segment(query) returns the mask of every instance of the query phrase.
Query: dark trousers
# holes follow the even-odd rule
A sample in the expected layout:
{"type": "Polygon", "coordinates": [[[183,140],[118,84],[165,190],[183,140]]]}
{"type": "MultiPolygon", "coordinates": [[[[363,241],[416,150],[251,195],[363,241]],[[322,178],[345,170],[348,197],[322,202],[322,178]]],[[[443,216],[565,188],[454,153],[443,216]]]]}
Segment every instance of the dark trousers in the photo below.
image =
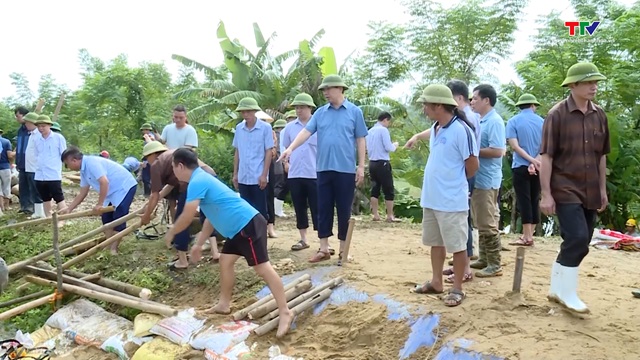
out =
{"type": "Polygon", "coordinates": [[[386,201],[394,201],[394,186],[391,163],[386,160],[374,160],[369,162],[369,171],[372,184],[371,197],[378,199],[382,190],[386,201]]]}
{"type": "Polygon", "coordinates": [[[344,173],[332,171],[317,172],[318,210],[318,236],[320,239],[329,237],[333,235],[333,228],[334,206],[336,208],[338,224],[338,239],[342,241],[346,240],[349,218],[350,220],[355,188],[355,174],[351,173],[344,173]]]}
{"type": "Polygon", "coordinates": [[[540,187],[539,175],[530,175],[527,166],[521,166],[512,169],[513,179],[513,185],[517,202],[517,206],[521,216],[522,224],[538,224],[540,221],[539,207],[540,187]]]}
{"type": "Polygon", "coordinates": [[[597,210],[590,210],[586,209],[580,204],[560,204],[556,203],[556,212],[560,227],[560,233],[562,240],[560,251],[555,262],[567,267],[578,267],[589,252],[589,246],[596,223],[597,210]]]}
{"type": "Polygon", "coordinates": [[[259,185],[251,185],[239,184],[239,192],[241,197],[245,200],[265,217],[266,220],[269,216],[267,205],[267,198],[268,186],[264,189],[260,189],[259,185]]]}
{"type": "MultiPolygon", "coordinates": [[[[188,228],[175,235],[173,242],[173,245],[176,250],[185,252],[188,251],[188,247],[191,239],[188,226],[188,228]]],[[[177,220],[183,211],[186,201],[187,192],[185,191],[180,193],[178,196],[175,215],[177,220]]]]}
{"type": "Polygon", "coordinates": [[[468,179],[469,198],[469,202],[468,223],[468,232],[467,249],[467,253],[468,257],[473,256],[473,230],[471,212],[471,196],[473,192],[475,184],[475,176],[468,179]]]}
{"type": "Polygon", "coordinates": [[[288,178],[286,173],[285,173],[281,175],[280,174],[281,180],[277,181],[274,189],[275,197],[279,200],[284,201],[286,198],[288,193],[290,192],[288,178]]]}
{"type": "Polygon", "coordinates": [[[297,229],[306,229],[309,227],[309,223],[307,209],[310,209],[313,226],[314,231],[318,229],[317,225],[318,187],[316,179],[300,178],[295,178],[287,180],[291,193],[291,195],[296,217],[296,223],[297,229]]]}
{"type": "Polygon", "coordinates": [[[32,213],[34,212],[34,203],[42,203],[41,199],[34,180],[35,173],[23,171],[19,171],[19,180],[18,184],[19,188],[19,197],[20,207],[23,212],[32,213]]]}
{"type": "Polygon", "coordinates": [[[144,191],[144,195],[145,197],[149,197],[151,193],[151,185],[150,187],[151,181],[151,177],[150,173],[151,165],[147,164],[142,170],[141,178],[142,180],[144,191]]]}

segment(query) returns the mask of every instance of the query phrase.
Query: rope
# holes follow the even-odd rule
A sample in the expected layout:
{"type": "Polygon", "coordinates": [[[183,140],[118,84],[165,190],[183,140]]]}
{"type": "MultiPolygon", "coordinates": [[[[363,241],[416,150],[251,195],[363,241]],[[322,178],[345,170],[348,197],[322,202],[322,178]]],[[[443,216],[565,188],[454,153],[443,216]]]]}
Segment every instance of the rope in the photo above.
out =
{"type": "Polygon", "coordinates": [[[56,311],[56,304],[57,300],[62,299],[63,299],[64,296],[62,292],[58,293],[57,289],[55,289],[54,292],[49,300],[49,301],[52,305],[53,312],[54,311],[56,311]]]}

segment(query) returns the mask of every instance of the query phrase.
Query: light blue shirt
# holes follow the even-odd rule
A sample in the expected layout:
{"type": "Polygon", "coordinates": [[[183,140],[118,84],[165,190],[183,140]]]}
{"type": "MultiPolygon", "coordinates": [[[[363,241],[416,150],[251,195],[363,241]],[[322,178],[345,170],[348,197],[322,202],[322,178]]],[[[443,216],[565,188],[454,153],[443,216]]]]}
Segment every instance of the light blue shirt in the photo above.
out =
{"type": "Polygon", "coordinates": [[[175,149],[186,146],[198,147],[198,138],[196,130],[191,125],[187,124],[182,128],[178,129],[175,122],[164,127],[161,136],[162,140],[166,141],[166,146],[170,149],[175,149]]]}
{"type": "MultiPolygon", "coordinates": [[[[312,135],[301,145],[292,152],[289,161],[289,169],[288,178],[296,178],[317,179],[317,173],[316,169],[317,161],[317,133],[312,135]]],[[[290,146],[300,132],[305,126],[298,118],[289,123],[282,132],[281,141],[286,149],[290,146]]]]}
{"type": "Polygon", "coordinates": [[[283,140],[285,136],[285,132],[286,126],[282,129],[278,135],[279,135],[279,154],[282,154],[286,149],[286,147],[284,145],[284,144],[283,140]]]}
{"type": "Polygon", "coordinates": [[[218,232],[224,237],[232,240],[259,212],[254,208],[245,200],[241,198],[232,190],[212,175],[197,167],[193,172],[188,184],[186,202],[190,202],[196,200],[200,200],[199,207],[209,221],[218,232]]]}
{"type": "MultiPolygon", "coordinates": [[[[544,120],[531,109],[525,109],[513,117],[507,122],[506,129],[506,139],[517,139],[519,146],[529,155],[534,158],[538,156],[541,144],[542,130],[544,120]]],[[[531,163],[514,151],[513,153],[512,168],[524,166],[529,166],[531,163]]]]}
{"type": "Polygon", "coordinates": [[[140,165],[140,162],[134,157],[126,157],[122,165],[123,165],[128,171],[133,172],[137,171],[140,165]]]}
{"type": "Polygon", "coordinates": [[[100,187],[99,179],[105,175],[109,183],[108,191],[103,206],[110,204],[118,207],[132,187],[136,187],[137,183],[131,174],[121,165],[113,161],[98,156],[84,155],[82,161],[80,172],[80,187],[84,188],[88,186],[99,193],[100,187]]]}
{"type": "Polygon", "coordinates": [[[481,138],[481,134],[480,115],[471,109],[470,105],[466,105],[463,109],[468,121],[474,126],[475,139],[477,144],[476,153],[479,153],[481,138]]]}
{"type": "Polygon", "coordinates": [[[366,137],[366,144],[368,156],[370,161],[383,160],[390,161],[390,152],[394,152],[396,150],[396,146],[392,143],[389,130],[378,122],[372,128],[368,130],[368,134],[366,137]]]}
{"type": "Polygon", "coordinates": [[[51,131],[48,137],[39,136],[34,138],[34,154],[37,161],[37,167],[33,178],[38,181],[62,181],[62,165],[61,156],[67,147],[65,138],[61,134],[51,131]]]}
{"type": "MultiPolygon", "coordinates": [[[[244,120],[236,126],[233,142],[233,147],[237,149],[239,157],[238,172],[238,183],[245,185],[257,185],[264,168],[265,151],[274,147],[273,134],[271,125],[258,118],[253,128],[249,129],[246,125],[246,120],[244,120]]],[[[273,162],[278,159],[272,159],[273,162]]]]}
{"type": "MultiPolygon", "coordinates": [[[[489,148],[502,149],[506,149],[505,126],[504,122],[500,115],[493,109],[480,120],[481,132],[481,142],[480,149],[489,148]]],[[[475,188],[484,190],[493,189],[500,189],[502,178],[502,156],[497,158],[479,158],[479,168],[476,173],[475,188]]]]}
{"type": "Polygon", "coordinates": [[[432,127],[429,144],[430,151],[425,169],[420,203],[421,207],[446,212],[465,212],[469,210],[468,197],[469,190],[465,168],[465,161],[471,156],[477,156],[475,136],[470,129],[461,119],[456,118],[443,127],[439,127],[436,133],[436,122],[432,127]]]}
{"type": "Polygon", "coordinates": [[[362,110],[346,99],[337,109],[329,103],[317,109],[305,128],[312,134],[318,133],[318,141],[317,168],[317,172],[332,171],[355,174],[356,170],[356,139],[365,137],[368,133],[363,115],[362,110]]]}

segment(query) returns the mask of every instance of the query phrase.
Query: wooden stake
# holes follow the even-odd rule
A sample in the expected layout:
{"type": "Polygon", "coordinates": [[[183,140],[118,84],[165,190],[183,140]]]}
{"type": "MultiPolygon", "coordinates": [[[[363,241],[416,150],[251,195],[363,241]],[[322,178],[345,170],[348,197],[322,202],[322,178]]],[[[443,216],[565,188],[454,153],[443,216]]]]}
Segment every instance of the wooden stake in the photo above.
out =
{"type": "MultiPolygon", "coordinates": [[[[293,312],[293,316],[297,316],[306,310],[327,299],[328,299],[332,292],[332,289],[326,289],[315,295],[311,299],[307,300],[290,310],[293,312]]],[[[261,336],[277,328],[279,323],[279,317],[276,317],[265,324],[255,329],[254,332],[256,335],[261,336]]]]}
{"type": "MultiPolygon", "coordinates": [[[[84,288],[112,295],[152,304],[159,306],[168,306],[150,300],[146,300],[121,292],[105,287],[89,282],[86,278],[78,279],[64,274],[62,277],[65,284],[83,287],[84,288]]],[[[56,278],[56,274],[52,271],[38,268],[33,266],[29,266],[25,269],[34,274],[45,279],[52,280],[56,278]]]]}
{"type": "Polygon", "coordinates": [[[58,219],[57,212],[52,212],[53,234],[53,247],[56,264],[57,272],[56,276],[57,284],[56,290],[58,295],[60,295],[56,297],[56,308],[60,307],[62,303],[62,297],[63,273],[61,256],[58,242],[59,234],[58,219]]]}
{"type": "MultiPolygon", "coordinates": [[[[8,320],[13,317],[40,306],[48,303],[52,295],[48,295],[43,297],[13,308],[0,314],[0,321],[8,320]]],[[[55,283],[54,284],[55,287],[55,283]]]]}
{"type": "Polygon", "coordinates": [[[104,235],[97,238],[86,241],[68,248],[62,251],[61,254],[64,256],[78,255],[90,248],[101,243],[106,239],[104,235]]]}
{"type": "MultiPolygon", "coordinates": [[[[125,222],[138,216],[139,213],[143,212],[144,207],[110,223],[106,224],[83,235],[79,236],[60,245],[60,249],[65,249],[102,233],[106,230],[111,229],[125,222]]],[[[10,265],[8,267],[10,275],[20,270],[26,266],[48,258],[54,254],[53,249],[51,249],[32,257],[10,265]]],[[[58,219],[61,220],[62,216],[58,219]]]]}
{"type": "Polygon", "coordinates": [[[64,269],[66,269],[87,259],[88,257],[93,255],[115,242],[120,240],[140,227],[141,225],[140,221],[137,221],[136,223],[129,226],[122,231],[117,233],[102,243],[95,246],[83,253],[69,260],[62,265],[64,269]]]}
{"type": "MultiPolygon", "coordinates": [[[[60,221],[83,217],[90,216],[96,216],[104,214],[104,213],[113,212],[115,208],[112,206],[101,208],[100,212],[96,213],[91,209],[83,211],[62,215],[58,216],[58,220],[60,221]]],[[[5,230],[24,227],[29,226],[37,225],[47,223],[52,221],[52,218],[41,218],[3,226],[0,230],[5,230]]]]}
{"type": "MultiPolygon", "coordinates": [[[[310,280],[306,280],[302,282],[295,285],[295,287],[285,291],[285,297],[287,302],[306,292],[311,289],[312,284],[310,280]]],[[[269,313],[278,307],[275,299],[273,299],[268,302],[256,308],[249,312],[248,317],[250,319],[256,319],[265,315],[269,313]]]]}
{"type": "Polygon", "coordinates": [[[348,262],[349,260],[349,255],[351,240],[355,225],[355,218],[351,217],[349,221],[347,233],[342,254],[342,258],[339,260],[338,265],[340,266],[344,263],[348,262]]]}
{"type": "MultiPolygon", "coordinates": [[[[232,315],[233,320],[237,321],[243,319],[247,316],[249,312],[258,307],[268,302],[273,299],[273,294],[269,294],[261,299],[243,309],[236,312],[232,315]]],[[[292,281],[288,284],[284,286],[285,291],[286,291],[294,287],[299,283],[310,279],[310,274],[305,274],[292,281]]]]}
{"type": "MultiPolygon", "coordinates": [[[[343,282],[343,277],[339,277],[328,281],[320,285],[315,287],[309,291],[298,296],[293,299],[287,303],[288,307],[291,309],[305,301],[311,298],[322,291],[329,288],[332,289],[342,284],[343,282]]],[[[261,318],[261,321],[265,322],[278,317],[278,309],[273,310],[273,311],[261,318]]]]}
{"type": "Polygon", "coordinates": [[[34,111],[36,114],[40,114],[45,103],[45,99],[41,98],[37,100],[39,101],[38,102],[34,111]]]}
{"type": "Polygon", "coordinates": [[[3,308],[11,306],[17,304],[23,303],[23,302],[42,297],[50,294],[50,290],[43,290],[41,291],[13,299],[2,303],[0,303],[0,308],[3,308]]]}
{"type": "MultiPolygon", "coordinates": [[[[157,314],[170,317],[177,315],[177,310],[171,308],[166,306],[159,306],[145,302],[139,299],[135,300],[87,289],[81,287],[68,284],[63,284],[64,291],[78,295],[112,303],[140,310],[145,312],[157,314]]],[[[55,287],[56,283],[52,281],[29,275],[25,276],[25,280],[39,285],[55,287]]]]}
{"type": "Polygon", "coordinates": [[[518,247],[517,249],[515,267],[513,286],[512,291],[515,293],[519,293],[521,289],[521,284],[523,272],[524,265],[525,251],[525,247],[518,247]]]}
{"type": "Polygon", "coordinates": [[[60,97],[56,107],[52,118],[52,122],[56,122],[57,120],[65,99],[65,93],[62,93],[60,97]]]}

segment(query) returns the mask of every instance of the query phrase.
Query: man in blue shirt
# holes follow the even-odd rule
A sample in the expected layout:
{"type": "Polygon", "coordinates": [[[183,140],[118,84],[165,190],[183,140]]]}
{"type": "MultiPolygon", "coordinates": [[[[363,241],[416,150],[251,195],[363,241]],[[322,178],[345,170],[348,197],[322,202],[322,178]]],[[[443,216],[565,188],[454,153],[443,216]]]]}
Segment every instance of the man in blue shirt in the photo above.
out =
{"type": "Polygon", "coordinates": [[[480,269],[474,276],[481,277],[502,276],[500,252],[502,248],[499,235],[499,215],[497,201],[502,179],[502,158],[506,150],[505,125],[503,120],[494,108],[497,101],[497,93],[491,85],[482,84],[474,88],[472,104],[473,109],[480,114],[481,137],[479,155],[480,166],[476,174],[475,187],[472,197],[472,217],[479,234],[479,250],[480,256],[478,260],[471,264],[471,268],[480,269]]]}
{"type": "Polygon", "coordinates": [[[0,199],[0,215],[4,212],[9,205],[9,203],[11,196],[11,168],[10,159],[13,155],[11,142],[7,139],[3,137],[3,130],[0,129],[0,187],[2,194],[2,199],[0,199]]]}
{"type": "Polygon", "coordinates": [[[346,99],[343,92],[349,88],[338,75],[330,75],[324,78],[318,89],[322,91],[328,103],[316,110],[306,127],[301,131],[293,142],[283,153],[279,160],[286,160],[296,148],[303,144],[309,137],[317,132],[318,136],[317,172],[318,194],[322,194],[318,199],[318,234],[321,246],[319,250],[309,261],[313,263],[327,260],[331,257],[328,238],[333,235],[333,224],[334,204],[337,210],[338,222],[338,238],[340,242],[340,260],[346,237],[354,196],[355,186],[361,184],[364,179],[364,167],[366,148],[365,138],[368,133],[361,109],[346,99]],[[358,155],[358,163],[356,169],[356,146],[358,155]]]}
{"type": "Polygon", "coordinates": [[[381,188],[384,193],[387,216],[386,222],[396,222],[393,211],[394,201],[394,186],[392,169],[390,161],[390,153],[395,151],[398,145],[397,142],[392,143],[388,127],[391,123],[392,116],[387,112],[383,112],[378,116],[378,121],[373,127],[369,129],[366,138],[367,151],[369,159],[369,171],[372,184],[370,200],[373,217],[373,221],[381,221],[378,210],[379,199],[381,188]]]}
{"type": "MultiPolygon", "coordinates": [[[[124,167],[114,161],[97,156],[86,156],[76,147],[71,146],[62,153],[61,159],[69,169],[80,172],[80,191],[66,209],[59,212],[63,214],[72,212],[88,195],[90,188],[99,193],[97,204],[92,208],[97,212],[104,206],[115,206],[115,211],[102,214],[102,223],[106,224],[114,221],[129,214],[130,206],[134,198],[137,186],[136,181],[124,167]]],[[[104,237],[109,238],[126,228],[126,222],[106,231],[104,237]]],[[[111,245],[111,254],[117,255],[119,240],[111,245]]]]}
{"type": "MultiPolygon", "coordinates": [[[[34,206],[35,198],[39,196],[35,187],[35,182],[33,178],[33,173],[27,174],[25,167],[25,158],[27,146],[29,141],[30,131],[25,124],[25,116],[30,113],[25,107],[21,106],[15,109],[14,114],[16,119],[20,125],[17,135],[16,155],[16,166],[19,172],[19,194],[20,210],[17,212],[27,215],[32,215],[34,212],[34,206]]],[[[38,115],[34,113],[30,115],[31,121],[37,120],[38,115]]],[[[32,125],[34,129],[36,125],[32,125]]]]}
{"type": "Polygon", "coordinates": [[[473,177],[479,167],[475,137],[463,112],[458,109],[451,91],[447,86],[432,84],[425,88],[419,102],[424,103],[424,113],[435,122],[430,135],[430,152],[424,172],[421,200],[423,211],[423,245],[431,247],[431,264],[433,269],[432,280],[414,288],[415,293],[442,293],[444,289],[443,278],[443,267],[447,252],[453,253],[453,287],[444,299],[446,306],[459,306],[465,297],[462,287],[467,259],[467,242],[468,226],[467,222],[469,206],[468,199],[468,178],[473,177]]]}
{"type": "Polygon", "coordinates": [[[220,267],[221,285],[219,302],[207,312],[230,314],[234,277],[234,265],[240,257],[244,257],[248,263],[267,284],[273,295],[279,310],[279,324],[276,336],[281,337],[287,333],[293,318],[293,314],[288,307],[282,280],[270,264],[267,248],[267,221],[257,210],[216,178],[200,168],[197,156],[191,149],[179,148],[173,154],[173,171],[179,181],[188,183],[186,203],[183,212],[166,235],[166,240],[169,244],[175,235],[189,227],[199,208],[207,217],[196,243],[191,250],[191,261],[196,264],[202,256],[202,247],[214,228],[223,236],[230,239],[224,245],[219,259],[220,267]]]}
{"type": "Polygon", "coordinates": [[[510,146],[513,150],[512,170],[513,184],[519,212],[522,220],[523,232],[522,237],[509,245],[532,246],[535,227],[540,221],[539,204],[541,190],[539,177],[536,170],[540,165],[540,161],[535,157],[538,157],[542,135],[543,119],[535,113],[536,107],[540,105],[532,94],[522,94],[516,104],[522,111],[510,119],[506,126],[506,137],[510,146]]]}

